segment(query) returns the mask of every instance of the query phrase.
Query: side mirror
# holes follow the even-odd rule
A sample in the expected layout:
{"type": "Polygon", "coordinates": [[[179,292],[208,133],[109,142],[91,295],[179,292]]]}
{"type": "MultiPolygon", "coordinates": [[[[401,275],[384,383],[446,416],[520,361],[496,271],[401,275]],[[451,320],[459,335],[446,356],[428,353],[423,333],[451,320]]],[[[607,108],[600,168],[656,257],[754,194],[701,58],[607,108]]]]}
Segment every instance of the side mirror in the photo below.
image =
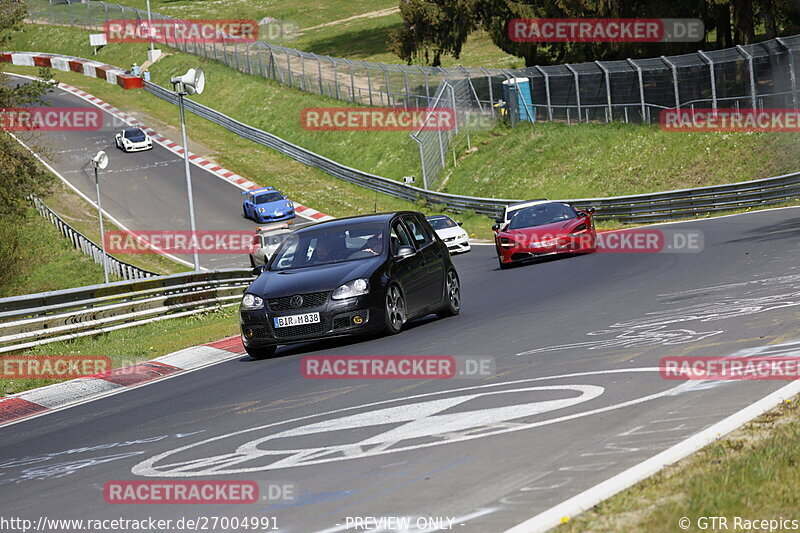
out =
{"type": "Polygon", "coordinates": [[[254,276],[258,276],[263,273],[266,269],[266,265],[259,265],[252,269],[251,274],[254,276]]]}
{"type": "Polygon", "coordinates": [[[398,248],[396,255],[397,258],[404,258],[409,257],[415,254],[416,250],[412,246],[404,245],[398,248]]]}
{"type": "Polygon", "coordinates": [[[498,232],[500,227],[500,224],[494,224],[491,229],[495,232],[498,232]]]}
{"type": "Polygon", "coordinates": [[[596,209],[592,207],[590,207],[584,210],[588,213],[591,214],[595,213],[596,209]]]}
{"type": "Polygon", "coordinates": [[[463,224],[463,222],[462,221],[458,221],[457,224],[458,226],[462,226],[463,224]]]}

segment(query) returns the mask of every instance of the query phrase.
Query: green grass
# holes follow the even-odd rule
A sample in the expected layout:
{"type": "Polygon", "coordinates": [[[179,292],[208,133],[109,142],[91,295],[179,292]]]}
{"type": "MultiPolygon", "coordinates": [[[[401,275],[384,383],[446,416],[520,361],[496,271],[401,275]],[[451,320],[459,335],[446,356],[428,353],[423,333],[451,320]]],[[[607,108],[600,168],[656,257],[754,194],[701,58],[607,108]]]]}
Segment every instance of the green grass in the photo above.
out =
{"type": "Polygon", "coordinates": [[[21,220],[2,220],[0,224],[14,224],[12,228],[3,228],[3,234],[13,231],[18,239],[18,254],[14,274],[0,289],[0,297],[5,297],[70,288],[78,286],[104,283],[103,267],[94,263],[88,256],[73,248],[70,241],[64,238],[54,225],[39,215],[34,208],[29,208],[21,220]]]}
{"type": "Polygon", "coordinates": [[[446,192],[476,196],[567,199],[635,194],[728,183],[768,177],[797,171],[800,152],[800,135],[793,133],[688,133],[666,132],[656,126],[618,123],[572,125],[542,122],[534,125],[525,124],[512,128],[501,125],[490,130],[473,133],[471,137],[472,153],[463,146],[458,147],[459,165],[444,172],[451,174],[444,189],[446,192]]]}
{"type": "MultiPolygon", "coordinates": [[[[218,340],[238,333],[238,324],[236,318],[238,308],[234,306],[190,316],[170,319],[119,330],[94,336],[83,337],[67,342],[56,342],[20,352],[27,355],[106,356],[110,357],[113,368],[119,368],[155,358],[182,349],[218,340]]],[[[0,396],[12,394],[58,382],[59,380],[24,379],[26,380],[0,380],[0,396]]]]}
{"type": "Polygon", "coordinates": [[[556,530],[560,532],[594,532],[645,531],[653,533],[673,533],[680,530],[678,520],[682,517],[690,518],[692,525],[688,531],[699,531],[698,518],[714,516],[728,517],[729,530],[733,530],[733,518],[737,516],[747,519],[798,519],[797,512],[800,507],[800,494],[797,490],[798,468],[800,464],[800,449],[797,444],[800,433],[800,402],[795,398],[784,403],[728,436],[602,503],[556,530]]]}

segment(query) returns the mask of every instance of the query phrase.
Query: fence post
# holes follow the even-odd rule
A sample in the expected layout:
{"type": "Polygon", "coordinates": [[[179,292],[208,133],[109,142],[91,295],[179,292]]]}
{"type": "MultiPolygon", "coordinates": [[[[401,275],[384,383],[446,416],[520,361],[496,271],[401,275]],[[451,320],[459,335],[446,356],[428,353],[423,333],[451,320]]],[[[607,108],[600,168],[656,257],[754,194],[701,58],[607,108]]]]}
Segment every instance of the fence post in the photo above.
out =
{"type": "Polygon", "coordinates": [[[782,46],[787,50],[789,57],[789,69],[790,79],[792,90],[792,97],[793,105],[795,109],[798,107],[798,99],[797,92],[796,75],[794,65],[794,61],[793,50],[780,38],[774,39],[782,46]]]}
{"type": "Polygon", "coordinates": [[[714,64],[713,60],[702,51],[698,50],[699,56],[708,62],[711,82],[712,105],[712,109],[716,110],[718,106],[717,103],[717,98],[715,78],[715,73],[714,64]]]}
{"type": "Polygon", "coordinates": [[[288,48],[284,48],[285,52],[286,52],[287,62],[287,71],[289,78],[289,83],[290,87],[293,87],[294,80],[291,65],[291,57],[288,48]]]}
{"type": "Polygon", "coordinates": [[[492,77],[490,72],[485,68],[481,67],[480,69],[486,76],[489,94],[489,102],[491,115],[494,120],[495,116],[494,103],[493,96],[492,77]]]}
{"type": "Polygon", "coordinates": [[[388,70],[385,65],[386,64],[381,63],[380,64],[384,71],[385,77],[386,90],[387,98],[387,106],[391,106],[391,96],[389,78],[388,70]]]}
{"type": "Polygon", "coordinates": [[[641,108],[642,122],[648,122],[646,115],[646,105],[644,93],[643,80],[643,73],[641,67],[635,63],[632,59],[628,58],[626,61],[636,69],[639,84],[639,88],[641,108]]]}
{"type": "Polygon", "coordinates": [[[608,70],[604,67],[600,61],[595,61],[596,65],[603,71],[605,79],[606,85],[606,90],[608,113],[609,121],[613,121],[613,115],[611,94],[610,81],[610,74],[608,70]]]}
{"type": "MultiPolygon", "coordinates": [[[[247,42],[245,48],[245,53],[247,62],[248,72],[251,76],[253,73],[252,65],[250,57],[249,47],[251,43],[247,42]]],[[[204,49],[205,51],[205,47],[204,45],[204,49]]]]}
{"type": "Polygon", "coordinates": [[[673,78],[674,95],[675,101],[675,105],[676,109],[680,109],[680,101],[678,81],[677,74],[677,68],[675,64],[668,60],[665,56],[661,56],[662,61],[670,67],[672,72],[673,78]]]}
{"type": "Polygon", "coordinates": [[[371,107],[373,104],[373,93],[372,95],[373,90],[371,82],[371,69],[369,65],[362,60],[362,66],[363,64],[367,73],[368,81],[368,85],[369,103],[371,107]]]}
{"type": "Polygon", "coordinates": [[[257,43],[256,47],[257,49],[257,53],[259,64],[259,75],[266,78],[266,74],[264,70],[262,57],[263,53],[262,52],[260,43],[257,43]]]}
{"type": "Polygon", "coordinates": [[[312,53],[312,57],[317,61],[318,69],[318,80],[319,94],[322,95],[323,93],[323,84],[321,64],[321,59],[316,54],[312,53]]]}
{"type": "MultiPolygon", "coordinates": [[[[302,75],[301,82],[302,90],[306,92],[306,77],[307,79],[305,68],[305,60],[306,58],[301,54],[300,53],[301,69],[301,77],[302,75]]],[[[313,91],[309,91],[307,92],[311,92],[313,91]]]]}
{"type": "Polygon", "coordinates": [[[578,122],[581,123],[581,104],[579,82],[579,77],[577,71],[569,64],[565,64],[565,66],[569,71],[573,73],[575,84],[576,98],[577,108],[578,122]]]}
{"type": "Polygon", "coordinates": [[[553,121],[553,117],[551,101],[550,85],[549,80],[549,75],[541,68],[537,64],[534,68],[543,75],[545,82],[546,98],[548,115],[548,119],[551,123],[553,121]]]}
{"type": "Polygon", "coordinates": [[[404,108],[408,108],[408,101],[410,97],[410,93],[407,72],[404,66],[400,67],[403,72],[404,78],[405,93],[404,104],[404,108]]]}
{"type": "Polygon", "coordinates": [[[344,62],[345,61],[349,68],[351,84],[351,99],[354,103],[356,101],[355,96],[355,86],[353,69],[351,61],[343,58],[344,62]]]}
{"type": "Polygon", "coordinates": [[[49,18],[52,23],[53,20],[53,0],[49,0],[49,18]]]}
{"type": "Polygon", "coordinates": [[[341,93],[339,85],[338,72],[338,64],[335,60],[335,58],[331,57],[331,61],[334,67],[334,83],[336,90],[336,98],[341,100],[341,93]]]}
{"type": "Polygon", "coordinates": [[[753,60],[752,55],[747,52],[741,45],[736,45],[736,49],[746,58],[748,64],[749,76],[750,80],[751,98],[751,105],[753,110],[757,110],[756,91],[753,60]]]}

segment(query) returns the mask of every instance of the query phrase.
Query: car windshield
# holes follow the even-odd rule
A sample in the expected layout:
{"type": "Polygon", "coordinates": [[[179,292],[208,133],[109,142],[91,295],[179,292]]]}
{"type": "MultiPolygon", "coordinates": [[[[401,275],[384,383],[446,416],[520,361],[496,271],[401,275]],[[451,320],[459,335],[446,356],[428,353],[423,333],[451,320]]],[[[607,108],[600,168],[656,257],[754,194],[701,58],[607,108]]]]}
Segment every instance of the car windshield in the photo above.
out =
{"type": "Polygon", "coordinates": [[[269,192],[271,193],[260,194],[254,198],[254,203],[258,204],[262,204],[269,203],[282,200],[283,196],[278,192],[269,192]]]}
{"type": "Polygon", "coordinates": [[[270,270],[287,270],[356,260],[374,257],[379,255],[383,252],[384,230],[383,226],[375,223],[345,226],[323,227],[317,230],[291,234],[286,239],[277,252],[270,264],[270,270]]]}
{"type": "Polygon", "coordinates": [[[125,130],[124,134],[125,138],[133,142],[140,142],[144,141],[146,137],[144,132],[140,129],[132,129],[128,130],[125,130]]]}
{"type": "Polygon", "coordinates": [[[434,230],[440,230],[455,227],[458,225],[451,218],[447,217],[436,217],[434,218],[429,218],[427,219],[430,224],[434,230]]]}
{"type": "Polygon", "coordinates": [[[577,217],[576,210],[567,204],[553,203],[528,207],[519,211],[512,217],[509,225],[509,229],[516,229],[543,225],[571,219],[577,217]]]}

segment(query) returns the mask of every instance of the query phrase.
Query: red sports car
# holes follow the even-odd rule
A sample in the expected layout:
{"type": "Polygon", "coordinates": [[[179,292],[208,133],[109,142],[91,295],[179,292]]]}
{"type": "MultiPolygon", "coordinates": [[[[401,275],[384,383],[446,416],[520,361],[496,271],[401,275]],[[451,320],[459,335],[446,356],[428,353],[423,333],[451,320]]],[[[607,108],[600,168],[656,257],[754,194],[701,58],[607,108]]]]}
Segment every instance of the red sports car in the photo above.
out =
{"type": "Polygon", "coordinates": [[[523,209],[514,215],[507,226],[496,230],[495,240],[500,267],[505,268],[522,261],[545,255],[558,254],[591,253],[596,251],[597,241],[593,218],[595,209],[578,210],[569,204],[558,202],[548,202],[523,209]]]}

